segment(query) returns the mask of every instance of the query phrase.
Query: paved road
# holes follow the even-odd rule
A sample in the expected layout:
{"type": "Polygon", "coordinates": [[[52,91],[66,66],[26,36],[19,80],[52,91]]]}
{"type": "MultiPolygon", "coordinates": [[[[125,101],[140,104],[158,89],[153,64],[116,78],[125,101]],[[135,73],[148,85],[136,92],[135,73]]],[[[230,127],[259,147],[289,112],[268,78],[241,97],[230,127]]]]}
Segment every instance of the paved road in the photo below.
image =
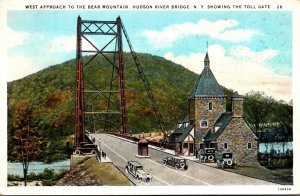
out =
{"type": "Polygon", "coordinates": [[[164,166],[162,162],[163,158],[170,155],[160,151],[149,148],[149,153],[152,158],[138,158],[135,156],[137,153],[137,145],[133,143],[105,134],[96,134],[95,136],[97,142],[101,138],[101,147],[107,154],[107,155],[120,170],[133,181],[136,185],[140,186],[159,185],[159,186],[166,185],[166,186],[171,185],[227,185],[275,185],[272,183],[268,182],[244,176],[214,168],[188,160],[189,169],[185,171],[180,169],[178,170],[170,166],[164,166]],[[128,161],[135,161],[133,160],[140,162],[143,166],[145,171],[149,173],[153,176],[153,181],[148,183],[144,182],[139,183],[130,175],[125,172],[125,167],[128,161]]]}

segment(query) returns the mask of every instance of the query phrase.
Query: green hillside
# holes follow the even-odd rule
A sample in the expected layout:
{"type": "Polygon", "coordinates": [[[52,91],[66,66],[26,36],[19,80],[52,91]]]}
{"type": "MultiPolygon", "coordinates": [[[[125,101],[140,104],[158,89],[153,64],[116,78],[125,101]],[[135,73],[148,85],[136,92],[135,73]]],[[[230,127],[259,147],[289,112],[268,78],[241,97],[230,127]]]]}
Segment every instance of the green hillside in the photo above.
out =
{"type": "MultiPolygon", "coordinates": [[[[51,155],[52,148],[56,150],[58,146],[64,146],[69,136],[74,132],[75,116],[75,60],[71,60],[61,64],[55,65],[16,81],[8,82],[8,131],[9,141],[14,133],[14,129],[19,110],[25,105],[33,112],[33,124],[39,134],[46,142],[46,147],[51,155]]],[[[188,106],[187,99],[197,78],[196,74],[179,65],[160,57],[147,54],[138,54],[138,56],[157,102],[166,124],[164,128],[169,129],[174,128],[176,124],[187,112],[188,106]]],[[[159,129],[147,95],[130,53],[124,53],[125,68],[127,109],[128,128],[132,133],[152,131],[159,129]]],[[[92,64],[86,71],[88,75],[89,80],[101,83],[110,73],[108,69],[98,68],[92,64]]],[[[92,63],[106,63],[102,57],[97,57],[92,63]]],[[[13,142],[9,142],[9,150],[13,144],[13,142]]]]}
{"type": "MultiPolygon", "coordinates": [[[[56,125],[57,128],[52,129],[53,135],[57,134],[72,133],[74,125],[74,117],[75,64],[75,60],[71,60],[64,63],[53,66],[19,80],[8,83],[8,104],[9,114],[15,105],[21,102],[27,102],[34,110],[38,110],[41,118],[43,122],[40,122],[41,128],[45,130],[52,125],[56,125]]],[[[197,77],[195,73],[191,72],[179,65],[175,64],[160,57],[146,54],[140,54],[138,56],[143,67],[145,74],[149,81],[160,110],[166,122],[166,128],[173,128],[175,124],[187,111],[187,98],[189,95],[197,77]]],[[[128,117],[128,128],[134,132],[154,130],[158,128],[155,121],[155,117],[151,110],[151,106],[141,80],[140,79],[137,70],[129,53],[124,55],[125,68],[127,109],[128,117]],[[150,120],[142,121],[141,120],[150,118],[150,120]]],[[[93,66],[92,70],[89,70],[89,80],[94,81],[104,82],[105,77],[102,75],[110,75],[109,70],[97,69],[97,66],[93,66]]],[[[104,58],[97,58],[94,63],[101,62],[104,58]]]]}
{"type": "MultiPolygon", "coordinates": [[[[28,122],[30,128],[40,139],[42,143],[42,153],[36,159],[47,161],[51,161],[66,158],[67,151],[66,142],[72,144],[73,140],[71,136],[74,132],[75,118],[75,60],[71,60],[61,64],[55,65],[16,81],[9,82],[7,87],[8,97],[8,158],[14,160],[13,146],[18,142],[14,137],[24,122],[28,122]]],[[[188,98],[197,79],[197,74],[190,71],[179,65],[160,57],[147,54],[137,54],[142,66],[145,74],[149,82],[161,113],[165,122],[165,129],[168,130],[175,128],[176,123],[188,113],[188,98]]],[[[135,133],[154,131],[159,129],[145,89],[139,75],[130,53],[124,53],[126,88],[127,124],[128,131],[135,133]]],[[[260,123],[279,122],[285,126],[292,127],[292,107],[285,104],[277,102],[271,98],[255,92],[245,97],[245,118],[249,124],[254,124],[253,129],[259,129],[260,123]],[[258,114],[256,112],[263,110],[258,114]]],[[[103,57],[98,57],[93,60],[91,65],[85,68],[85,73],[88,79],[98,85],[107,82],[107,78],[111,75],[108,66],[103,57]],[[100,68],[98,64],[105,65],[100,68]]],[[[231,106],[230,96],[238,93],[224,88],[227,98],[227,110],[230,110],[231,106]]],[[[92,57],[86,56],[85,61],[92,57]]],[[[99,102],[98,106],[104,103],[99,102]]],[[[90,87],[86,85],[86,90],[90,87]]]]}

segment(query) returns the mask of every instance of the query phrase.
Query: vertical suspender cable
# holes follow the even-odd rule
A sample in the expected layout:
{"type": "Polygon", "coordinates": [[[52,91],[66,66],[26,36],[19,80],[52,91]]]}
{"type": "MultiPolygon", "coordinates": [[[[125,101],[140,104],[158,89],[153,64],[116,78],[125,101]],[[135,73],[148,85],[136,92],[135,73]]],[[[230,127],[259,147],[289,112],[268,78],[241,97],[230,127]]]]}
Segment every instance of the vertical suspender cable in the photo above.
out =
{"type": "Polygon", "coordinates": [[[140,77],[147,92],[147,94],[150,100],[150,102],[155,113],[156,118],[162,132],[163,132],[164,136],[164,142],[168,142],[167,139],[168,139],[167,136],[166,132],[164,130],[164,121],[162,116],[158,109],[157,104],[154,97],[148,81],[143,71],[142,67],[138,58],[135,52],[134,51],[128,35],[124,26],[123,23],[121,23],[123,32],[126,39],[131,52],[131,54],[132,56],[138,71],[140,77]]]}

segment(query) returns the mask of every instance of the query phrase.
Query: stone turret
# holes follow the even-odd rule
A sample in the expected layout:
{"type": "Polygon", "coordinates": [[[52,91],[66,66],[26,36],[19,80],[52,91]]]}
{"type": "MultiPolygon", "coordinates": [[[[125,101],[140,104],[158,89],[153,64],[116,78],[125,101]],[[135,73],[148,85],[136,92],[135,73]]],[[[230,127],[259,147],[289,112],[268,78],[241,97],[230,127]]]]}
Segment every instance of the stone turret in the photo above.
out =
{"type": "Polygon", "coordinates": [[[226,101],[224,92],[222,87],[218,83],[213,74],[210,68],[210,62],[209,57],[207,52],[204,61],[204,67],[202,73],[200,74],[189,99],[189,117],[190,123],[194,123],[195,129],[195,148],[198,148],[201,143],[202,143],[202,139],[209,128],[211,128],[215,122],[219,117],[222,113],[226,112],[226,101]]]}

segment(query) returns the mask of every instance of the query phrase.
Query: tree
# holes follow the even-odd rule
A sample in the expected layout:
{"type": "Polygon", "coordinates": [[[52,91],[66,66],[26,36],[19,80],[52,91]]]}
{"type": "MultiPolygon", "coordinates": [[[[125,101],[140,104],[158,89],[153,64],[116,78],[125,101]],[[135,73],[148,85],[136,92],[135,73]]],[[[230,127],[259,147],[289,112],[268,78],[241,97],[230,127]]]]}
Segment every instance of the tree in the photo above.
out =
{"type": "Polygon", "coordinates": [[[232,109],[232,99],[231,101],[232,96],[239,95],[237,91],[235,91],[232,89],[228,89],[224,87],[223,87],[225,95],[226,95],[226,111],[231,111],[232,109]]]}
{"type": "Polygon", "coordinates": [[[244,115],[245,119],[251,128],[260,140],[262,139],[259,131],[260,131],[269,126],[272,121],[272,116],[274,113],[274,105],[275,101],[273,98],[264,96],[264,94],[260,92],[256,92],[252,91],[245,96],[244,107],[245,112],[244,115]]]}
{"type": "Polygon", "coordinates": [[[276,108],[276,112],[277,114],[275,117],[275,121],[278,122],[281,129],[286,131],[286,137],[293,137],[293,106],[283,103],[285,102],[280,102],[276,108]]]}
{"type": "Polygon", "coordinates": [[[22,162],[23,169],[24,175],[24,183],[27,187],[27,177],[28,169],[30,161],[37,159],[41,152],[41,148],[42,142],[38,135],[35,127],[34,116],[34,112],[27,102],[22,102],[17,104],[12,111],[15,117],[15,121],[13,123],[14,132],[13,133],[13,143],[12,153],[11,153],[15,160],[22,162]]]}
{"type": "Polygon", "coordinates": [[[285,153],[285,147],[287,144],[287,142],[289,142],[293,140],[293,106],[285,103],[282,101],[278,103],[276,107],[276,114],[277,114],[274,118],[275,121],[278,122],[279,131],[278,136],[279,134],[279,142],[281,142],[282,143],[283,153],[285,153]]]}

